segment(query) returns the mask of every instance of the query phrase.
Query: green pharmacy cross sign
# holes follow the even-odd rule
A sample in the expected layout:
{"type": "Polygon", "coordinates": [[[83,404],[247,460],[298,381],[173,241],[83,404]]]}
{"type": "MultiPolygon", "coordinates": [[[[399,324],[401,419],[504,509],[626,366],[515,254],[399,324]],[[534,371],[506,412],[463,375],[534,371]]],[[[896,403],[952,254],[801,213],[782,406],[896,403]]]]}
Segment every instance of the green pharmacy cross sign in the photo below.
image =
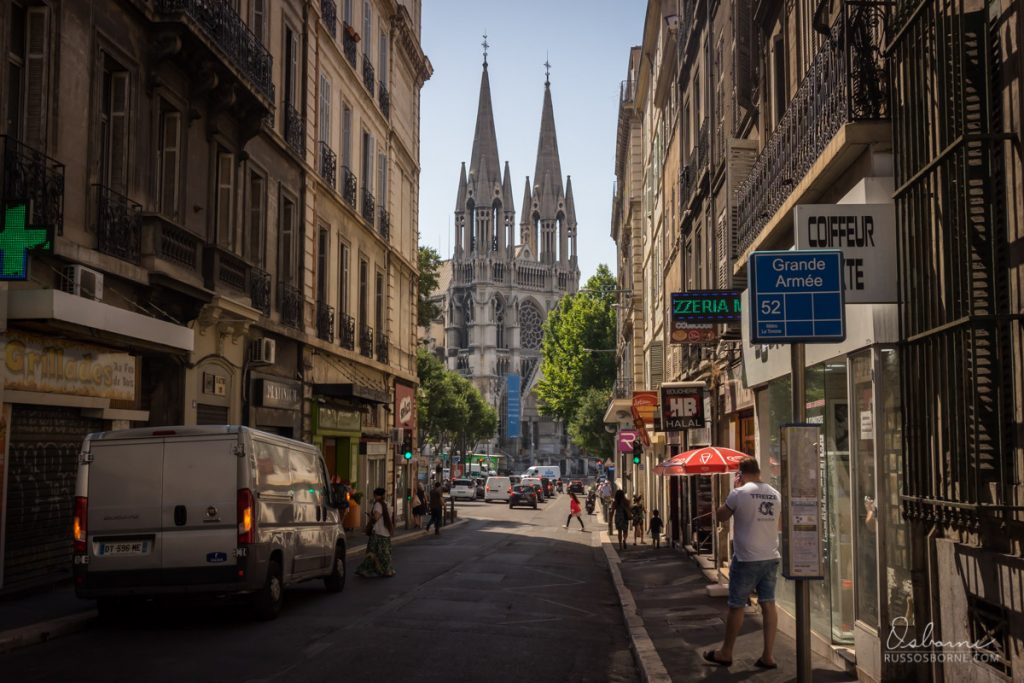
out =
{"type": "Polygon", "coordinates": [[[28,275],[28,256],[30,251],[53,251],[53,237],[51,228],[31,228],[26,225],[28,212],[25,204],[16,204],[5,207],[3,226],[0,232],[0,258],[2,258],[2,272],[0,272],[0,280],[26,280],[28,275]]]}

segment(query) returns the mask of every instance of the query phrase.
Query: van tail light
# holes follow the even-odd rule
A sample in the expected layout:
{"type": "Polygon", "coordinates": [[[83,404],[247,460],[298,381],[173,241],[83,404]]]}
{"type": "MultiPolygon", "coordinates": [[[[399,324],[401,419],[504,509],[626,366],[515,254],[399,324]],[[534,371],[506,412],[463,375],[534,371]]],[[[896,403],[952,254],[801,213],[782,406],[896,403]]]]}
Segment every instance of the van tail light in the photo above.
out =
{"type": "Polygon", "coordinates": [[[254,542],[254,528],[253,524],[254,512],[254,499],[252,491],[248,489],[239,489],[237,495],[238,544],[250,544],[254,542]]]}
{"type": "Polygon", "coordinates": [[[87,551],[86,539],[87,535],[87,520],[88,498],[79,496],[75,498],[73,524],[73,551],[77,554],[85,554],[87,551]]]}
{"type": "Polygon", "coordinates": [[[507,493],[510,495],[512,494],[512,489],[511,485],[508,489],[507,493]]]}
{"type": "Polygon", "coordinates": [[[485,491],[488,492],[490,491],[489,485],[488,487],[485,487],[485,491]]]}

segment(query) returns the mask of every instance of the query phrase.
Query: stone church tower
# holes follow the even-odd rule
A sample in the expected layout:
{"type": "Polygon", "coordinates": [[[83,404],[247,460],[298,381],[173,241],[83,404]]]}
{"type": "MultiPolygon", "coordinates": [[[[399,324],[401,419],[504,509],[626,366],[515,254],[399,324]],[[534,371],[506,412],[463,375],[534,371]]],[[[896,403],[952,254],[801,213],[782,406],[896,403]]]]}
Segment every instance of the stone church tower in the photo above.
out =
{"type": "Polygon", "coordinates": [[[540,415],[533,390],[538,380],[543,321],[564,294],[577,292],[580,274],[577,263],[577,227],[570,178],[563,185],[555,127],[550,80],[546,77],[533,185],[527,177],[517,240],[515,209],[509,165],[499,158],[485,53],[474,138],[469,168],[462,164],[455,208],[455,247],[449,263],[451,278],[443,300],[446,356],[449,367],[470,378],[500,415],[500,434],[492,450],[512,456],[508,464],[516,471],[529,464],[559,464],[574,457],[562,424],[540,415]],[[521,377],[521,439],[508,438],[508,376],[517,374],[521,377]]]}

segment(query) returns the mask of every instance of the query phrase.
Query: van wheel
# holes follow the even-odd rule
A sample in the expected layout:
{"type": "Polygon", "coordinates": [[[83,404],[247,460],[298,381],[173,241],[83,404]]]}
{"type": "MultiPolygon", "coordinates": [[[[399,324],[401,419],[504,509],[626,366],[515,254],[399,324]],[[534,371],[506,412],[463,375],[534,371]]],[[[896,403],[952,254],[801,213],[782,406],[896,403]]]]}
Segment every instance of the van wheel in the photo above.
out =
{"type": "Polygon", "coordinates": [[[338,546],[335,551],[331,573],[324,577],[324,582],[326,590],[331,593],[336,593],[340,592],[344,589],[346,578],[345,551],[343,546],[338,546]]]}
{"type": "Polygon", "coordinates": [[[261,620],[271,620],[277,617],[281,610],[284,594],[281,566],[277,560],[271,560],[268,564],[267,577],[264,586],[255,596],[253,605],[257,618],[261,620]]]}

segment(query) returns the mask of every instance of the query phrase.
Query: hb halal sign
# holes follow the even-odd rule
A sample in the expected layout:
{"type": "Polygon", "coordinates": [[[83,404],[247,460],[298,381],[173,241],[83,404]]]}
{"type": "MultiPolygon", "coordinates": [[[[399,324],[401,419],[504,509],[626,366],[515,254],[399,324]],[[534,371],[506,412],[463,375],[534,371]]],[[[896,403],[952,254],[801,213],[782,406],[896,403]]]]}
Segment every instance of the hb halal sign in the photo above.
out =
{"type": "Polygon", "coordinates": [[[680,431],[693,428],[701,428],[705,427],[704,402],[704,383],[666,383],[661,386],[662,423],[664,431],[680,431]]]}

